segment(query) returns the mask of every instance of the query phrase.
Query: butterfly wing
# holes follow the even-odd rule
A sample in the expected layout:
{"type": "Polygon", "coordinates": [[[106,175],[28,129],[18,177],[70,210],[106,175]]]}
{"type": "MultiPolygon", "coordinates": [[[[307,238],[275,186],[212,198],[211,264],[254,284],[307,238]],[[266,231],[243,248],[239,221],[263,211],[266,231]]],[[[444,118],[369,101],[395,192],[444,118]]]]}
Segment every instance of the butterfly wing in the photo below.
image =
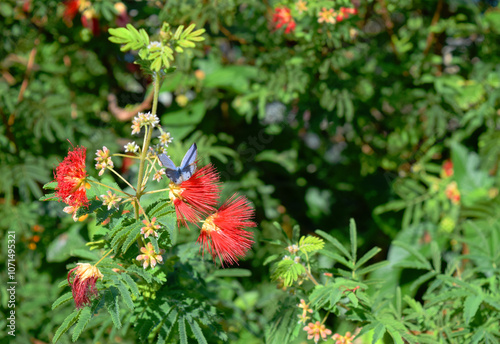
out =
{"type": "Polygon", "coordinates": [[[180,176],[180,180],[184,181],[188,180],[194,173],[195,172],[197,167],[196,164],[197,152],[197,148],[196,143],[193,143],[193,144],[189,149],[185,155],[183,159],[179,168],[180,176]]]}
{"type": "Polygon", "coordinates": [[[177,168],[173,162],[167,155],[162,153],[158,155],[158,157],[162,164],[165,168],[166,170],[166,174],[169,179],[176,184],[180,184],[182,182],[180,168],[177,168]]]}

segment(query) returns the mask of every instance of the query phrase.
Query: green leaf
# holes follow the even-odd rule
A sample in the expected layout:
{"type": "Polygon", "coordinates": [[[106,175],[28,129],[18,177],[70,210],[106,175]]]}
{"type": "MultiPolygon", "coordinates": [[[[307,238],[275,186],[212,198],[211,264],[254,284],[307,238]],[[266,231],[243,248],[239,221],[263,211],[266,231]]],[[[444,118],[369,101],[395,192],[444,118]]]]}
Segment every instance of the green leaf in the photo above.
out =
{"type": "Polygon", "coordinates": [[[340,242],[329,234],[321,230],[315,230],[316,233],[324,238],[332,244],[346,257],[348,257],[348,259],[352,259],[352,257],[351,255],[340,242]]]}
{"type": "Polygon", "coordinates": [[[480,295],[470,295],[465,299],[464,306],[464,318],[467,325],[469,325],[469,323],[478,311],[479,307],[483,301],[483,295],[479,294],[480,295]]]}
{"type": "Polygon", "coordinates": [[[441,253],[440,253],[438,245],[436,241],[432,241],[431,244],[431,249],[433,261],[434,269],[436,272],[440,272],[441,270],[441,253]]]}
{"type": "Polygon", "coordinates": [[[324,246],[324,242],[322,239],[315,237],[311,236],[307,236],[305,237],[301,237],[299,241],[299,250],[302,252],[307,253],[316,251],[321,250],[324,246]]]}
{"type": "Polygon", "coordinates": [[[78,310],[79,309],[75,309],[71,314],[67,316],[61,325],[56,332],[52,340],[54,344],[57,343],[61,336],[66,332],[67,332],[70,327],[76,322],[79,316],[82,311],[82,309],[78,310]]]}
{"type": "Polygon", "coordinates": [[[52,310],[54,310],[61,305],[73,299],[72,292],[67,292],[59,297],[52,305],[52,310]]]}
{"type": "Polygon", "coordinates": [[[92,317],[92,313],[90,307],[87,307],[83,308],[79,315],[77,324],[75,326],[73,330],[72,337],[72,342],[76,342],[82,332],[88,324],[92,317]]]}
{"type": "Polygon", "coordinates": [[[180,343],[183,344],[188,344],[187,337],[185,322],[185,317],[183,316],[182,315],[179,319],[178,323],[179,331],[180,343]]]}
{"type": "Polygon", "coordinates": [[[208,344],[206,338],[205,338],[201,329],[197,322],[189,318],[188,317],[188,322],[194,335],[197,340],[199,344],[208,344]]]}
{"type": "Polygon", "coordinates": [[[414,248],[407,244],[403,242],[395,240],[392,244],[399,247],[403,248],[415,257],[423,264],[425,265],[428,270],[432,270],[432,267],[425,257],[419,252],[414,248]]]}
{"type": "Polygon", "coordinates": [[[381,249],[377,247],[374,247],[363,256],[355,265],[355,269],[357,269],[360,267],[377,254],[381,251],[381,249]]]}
{"type": "Polygon", "coordinates": [[[386,331],[386,330],[385,326],[381,323],[379,322],[376,326],[373,331],[372,343],[374,344],[378,342],[382,338],[386,331]]]}
{"type": "Polygon", "coordinates": [[[110,315],[114,325],[117,328],[121,328],[121,323],[119,311],[119,304],[118,297],[119,293],[117,288],[115,287],[111,287],[105,291],[105,305],[110,315]]]}

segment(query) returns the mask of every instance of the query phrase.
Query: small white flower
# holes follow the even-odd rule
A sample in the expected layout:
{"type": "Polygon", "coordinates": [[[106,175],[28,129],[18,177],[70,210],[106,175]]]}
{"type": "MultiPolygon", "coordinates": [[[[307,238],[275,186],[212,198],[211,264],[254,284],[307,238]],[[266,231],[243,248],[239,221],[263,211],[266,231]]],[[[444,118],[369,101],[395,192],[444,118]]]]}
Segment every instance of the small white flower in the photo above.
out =
{"type": "Polygon", "coordinates": [[[125,152],[132,152],[134,153],[138,151],[139,147],[135,142],[129,142],[124,146],[125,150],[125,152]]]}
{"type": "Polygon", "coordinates": [[[160,181],[163,177],[161,176],[165,175],[165,169],[162,169],[158,171],[154,174],[153,179],[154,180],[156,180],[157,182],[161,182],[160,181]]]}
{"type": "Polygon", "coordinates": [[[172,142],[173,138],[172,138],[170,133],[168,132],[164,132],[162,131],[161,135],[158,137],[160,141],[161,144],[165,146],[169,146],[167,145],[172,142]]]}
{"type": "Polygon", "coordinates": [[[161,42],[157,41],[153,41],[151,42],[150,43],[147,48],[150,50],[153,48],[157,49],[160,48],[161,50],[162,46],[161,42]]]}

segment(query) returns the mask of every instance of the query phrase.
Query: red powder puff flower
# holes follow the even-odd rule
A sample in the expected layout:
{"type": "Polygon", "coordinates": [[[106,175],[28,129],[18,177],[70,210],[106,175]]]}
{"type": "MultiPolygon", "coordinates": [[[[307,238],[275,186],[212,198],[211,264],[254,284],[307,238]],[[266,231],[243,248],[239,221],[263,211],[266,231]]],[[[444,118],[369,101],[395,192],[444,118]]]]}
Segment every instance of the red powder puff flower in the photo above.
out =
{"type": "Polygon", "coordinates": [[[453,166],[453,162],[450,160],[446,160],[443,164],[442,173],[444,176],[445,177],[451,177],[454,173],[453,166]]]}
{"type": "Polygon", "coordinates": [[[214,260],[217,255],[223,267],[225,262],[229,264],[237,263],[238,259],[244,257],[253,243],[253,233],[245,230],[248,227],[255,227],[257,224],[249,220],[253,219],[254,211],[250,205],[249,201],[243,196],[234,195],[220,207],[218,211],[208,217],[204,222],[199,237],[197,241],[200,245],[200,250],[203,249],[209,252],[214,260]]]}
{"type": "Polygon", "coordinates": [[[187,222],[198,223],[204,214],[207,214],[213,211],[217,203],[220,191],[219,177],[213,165],[209,164],[195,172],[189,179],[177,185],[172,182],[169,185],[169,196],[175,207],[178,223],[180,225],[187,226],[187,222]]]}
{"type": "Polygon", "coordinates": [[[103,275],[96,266],[91,265],[87,263],[78,263],[76,267],[71,270],[68,274],[68,283],[71,287],[74,300],[77,309],[90,305],[92,297],[97,297],[98,292],[95,286],[97,279],[102,279],[103,275]]]}
{"type": "Polygon", "coordinates": [[[86,152],[86,147],[76,147],[73,151],[69,150],[67,156],[57,167],[54,173],[54,178],[57,183],[56,192],[56,196],[67,205],[76,209],[83,206],[88,208],[89,201],[86,195],[86,189],[90,189],[90,185],[86,180],[87,175],[85,166],[86,152]]]}
{"type": "Polygon", "coordinates": [[[275,9],[272,20],[274,24],[275,22],[276,29],[280,29],[281,27],[285,27],[285,33],[289,33],[295,30],[296,24],[292,16],[291,17],[290,9],[285,7],[279,7],[275,9]]]}
{"type": "Polygon", "coordinates": [[[348,19],[350,16],[355,15],[358,13],[357,9],[355,8],[341,7],[340,10],[340,12],[336,19],[337,22],[340,22],[345,19],[348,19]]]}

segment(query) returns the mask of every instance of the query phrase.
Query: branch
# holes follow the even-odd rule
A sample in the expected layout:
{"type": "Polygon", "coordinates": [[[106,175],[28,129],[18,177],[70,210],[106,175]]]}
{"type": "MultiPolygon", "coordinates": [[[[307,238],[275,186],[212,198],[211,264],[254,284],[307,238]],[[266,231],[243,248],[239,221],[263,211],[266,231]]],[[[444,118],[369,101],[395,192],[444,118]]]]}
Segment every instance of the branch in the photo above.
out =
{"type": "MultiPolygon", "coordinates": [[[[436,25],[440,18],[441,13],[443,6],[443,0],[439,0],[434,14],[431,23],[430,28],[431,28],[435,25],[436,25]]],[[[427,37],[426,42],[426,46],[423,52],[424,56],[428,54],[434,40],[435,35],[433,31],[430,31],[427,37]]]]}
{"type": "Polygon", "coordinates": [[[144,100],[144,101],[132,109],[128,110],[129,109],[120,108],[117,103],[117,97],[113,94],[109,94],[107,98],[109,104],[108,107],[109,111],[120,121],[128,121],[132,119],[137,113],[145,110],[151,108],[151,104],[154,96],[154,92],[150,92],[150,93],[144,100]]]}

